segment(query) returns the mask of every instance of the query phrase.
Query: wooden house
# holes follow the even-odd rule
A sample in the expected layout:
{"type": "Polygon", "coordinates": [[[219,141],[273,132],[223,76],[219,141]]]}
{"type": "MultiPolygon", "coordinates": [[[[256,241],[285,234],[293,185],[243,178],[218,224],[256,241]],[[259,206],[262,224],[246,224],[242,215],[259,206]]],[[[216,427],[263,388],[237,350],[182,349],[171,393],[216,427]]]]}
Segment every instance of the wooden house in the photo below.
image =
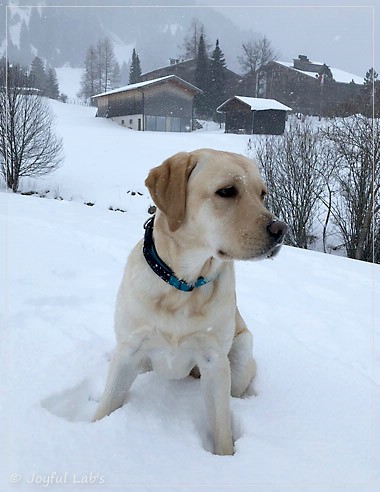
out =
{"type": "Polygon", "coordinates": [[[301,55],[292,62],[273,61],[261,67],[255,76],[250,75],[246,76],[242,83],[242,93],[265,98],[271,98],[290,106],[296,112],[308,115],[319,115],[324,116],[339,115],[339,108],[357,101],[361,94],[364,80],[360,77],[322,63],[311,62],[306,55],[301,55]]]}
{"type": "MultiPolygon", "coordinates": [[[[195,73],[196,75],[196,59],[194,58],[186,60],[172,59],[169,60],[170,64],[166,66],[147,72],[142,74],[141,78],[142,82],[160,77],[171,75],[175,75],[188,82],[196,86],[195,73]]],[[[242,78],[240,75],[226,68],[225,69],[226,91],[226,97],[230,97],[236,93],[242,78]]]]}
{"type": "Polygon", "coordinates": [[[187,132],[192,130],[193,106],[194,96],[202,91],[188,82],[174,75],[171,75],[126,86],[93,96],[98,108],[97,116],[108,118],[128,128],[140,131],[187,132]]]}
{"type": "Polygon", "coordinates": [[[234,96],[226,101],[216,109],[217,111],[226,114],[225,133],[262,134],[268,134],[279,135],[284,133],[285,124],[287,111],[291,111],[291,108],[272,99],[267,99],[238,96],[234,96]]]}

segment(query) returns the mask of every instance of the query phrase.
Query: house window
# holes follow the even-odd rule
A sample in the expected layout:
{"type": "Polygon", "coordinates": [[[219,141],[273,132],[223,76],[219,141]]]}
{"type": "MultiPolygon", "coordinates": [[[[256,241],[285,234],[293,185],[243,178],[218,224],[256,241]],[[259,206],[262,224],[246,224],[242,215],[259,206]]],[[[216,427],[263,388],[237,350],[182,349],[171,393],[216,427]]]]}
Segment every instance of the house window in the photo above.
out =
{"type": "Polygon", "coordinates": [[[133,123],[133,119],[130,119],[129,122],[130,125],[134,124],[133,123]]]}
{"type": "Polygon", "coordinates": [[[125,120],[122,119],[121,121],[121,125],[124,125],[125,124],[125,120]]]}

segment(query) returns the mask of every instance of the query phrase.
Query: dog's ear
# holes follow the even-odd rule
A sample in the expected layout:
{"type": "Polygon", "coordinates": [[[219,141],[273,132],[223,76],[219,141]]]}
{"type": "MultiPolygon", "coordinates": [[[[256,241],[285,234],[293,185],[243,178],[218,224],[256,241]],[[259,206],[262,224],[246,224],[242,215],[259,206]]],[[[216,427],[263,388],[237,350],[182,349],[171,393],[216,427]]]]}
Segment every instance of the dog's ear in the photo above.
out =
{"type": "Polygon", "coordinates": [[[145,182],[154,202],[159,209],[166,214],[170,231],[173,232],[179,228],[185,216],[186,206],[186,191],[188,179],[197,162],[197,157],[191,153],[181,152],[167,159],[159,166],[151,170],[145,182]]]}

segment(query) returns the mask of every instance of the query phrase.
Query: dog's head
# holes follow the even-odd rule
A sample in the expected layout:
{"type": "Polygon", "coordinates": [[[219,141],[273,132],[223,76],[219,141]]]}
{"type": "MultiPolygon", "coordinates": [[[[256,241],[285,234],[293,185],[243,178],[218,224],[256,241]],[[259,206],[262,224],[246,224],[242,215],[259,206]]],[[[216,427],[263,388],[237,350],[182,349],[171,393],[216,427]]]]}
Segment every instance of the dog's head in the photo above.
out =
{"type": "Polygon", "coordinates": [[[169,158],[161,165],[151,170],[145,182],[156,205],[166,218],[169,232],[190,238],[209,250],[209,255],[223,260],[242,259],[255,259],[273,256],[280,250],[287,228],[286,224],[277,220],[265,207],[263,202],[267,191],[254,161],[238,154],[207,149],[201,149],[189,153],[181,152],[169,158]]]}

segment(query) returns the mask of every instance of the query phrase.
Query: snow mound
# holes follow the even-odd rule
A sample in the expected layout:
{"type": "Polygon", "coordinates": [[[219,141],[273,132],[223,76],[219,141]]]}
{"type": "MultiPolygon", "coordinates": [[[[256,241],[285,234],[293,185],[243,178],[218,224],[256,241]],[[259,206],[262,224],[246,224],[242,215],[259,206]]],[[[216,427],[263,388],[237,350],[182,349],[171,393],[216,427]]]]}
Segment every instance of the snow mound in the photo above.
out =
{"type": "Polygon", "coordinates": [[[213,456],[198,380],[164,381],[151,372],[137,377],[125,406],[100,422],[90,422],[101,395],[114,345],[113,314],[116,294],[128,253],[142,236],[148,208],[152,202],[143,184],[149,170],[176,152],[206,147],[245,154],[251,136],[226,134],[214,127],[190,134],[135,132],[95,116],[95,108],[53,102],[57,132],[64,140],[65,164],[55,173],[40,180],[23,180],[23,191],[35,190],[46,197],[13,195],[0,189],[0,314],[2,355],[0,361],[3,458],[0,462],[0,492],[40,490],[45,487],[83,491],[104,490],[158,491],[163,490],[217,492],[254,490],[269,492],[288,490],[336,492],[374,492],[380,489],[379,403],[380,397],[379,312],[374,301],[380,298],[379,276],[380,266],[287,247],[272,261],[236,263],[238,305],[254,336],[254,355],[258,364],[258,374],[249,397],[231,400],[235,455],[230,457],[213,456]]]}
{"type": "Polygon", "coordinates": [[[97,207],[87,207],[77,203],[0,193],[0,222],[7,239],[2,244],[1,257],[7,260],[2,285],[4,356],[2,361],[3,437],[7,447],[7,459],[2,463],[5,491],[14,490],[9,477],[19,476],[18,490],[34,490],[44,478],[52,482],[65,479],[76,490],[92,490],[76,480],[94,481],[102,490],[111,491],[117,485],[125,489],[153,491],[160,486],[185,491],[196,485],[203,490],[246,490],[247,486],[275,492],[284,489],[370,491],[379,449],[375,431],[379,430],[379,389],[374,370],[373,336],[378,337],[378,319],[373,307],[373,298],[379,294],[379,268],[365,263],[286,247],[275,260],[237,264],[238,303],[254,335],[254,354],[258,363],[258,375],[254,385],[257,396],[231,400],[233,429],[236,451],[233,457],[220,457],[210,454],[211,444],[198,380],[164,381],[152,373],[140,375],[132,387],[127,403],[110,416],[92,425],[90,421],[102,392],[114,341],[112,325],[114,302],[126,257],[143,232],[142,225],[146,215],[137,210],[120,214],[97,207]]]}

